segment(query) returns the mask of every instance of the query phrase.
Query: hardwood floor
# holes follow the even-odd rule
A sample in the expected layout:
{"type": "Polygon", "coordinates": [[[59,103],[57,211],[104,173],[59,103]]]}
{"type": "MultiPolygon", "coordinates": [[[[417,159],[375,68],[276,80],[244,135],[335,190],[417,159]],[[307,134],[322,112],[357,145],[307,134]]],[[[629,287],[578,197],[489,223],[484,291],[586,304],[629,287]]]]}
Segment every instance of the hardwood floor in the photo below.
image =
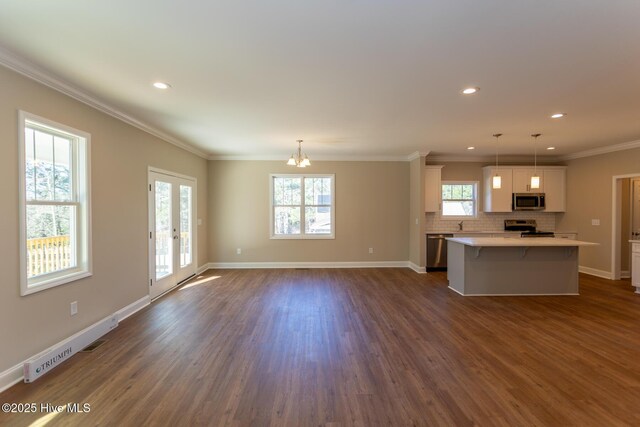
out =
{"type": "MultiPolygon", "coordinates": [[[[206,425],[369,426],[373,425],[592,426],[640,425],[640,297],[626,281],[612,282],[581,274],[579,297],[462,297],[447,289],[446,273],[419,275],[407,269],[324,269],[320,270],[216,270],[175,291],[120,324],[94,353],[80,353],[33,384],[19,384],[0,395],[0,402],[70,403],[90,403],[90,413],[49,415],[48,425],[206,425]]],[[[28,425],[46,414],[0,414],[0,425],[28,425]]]]}

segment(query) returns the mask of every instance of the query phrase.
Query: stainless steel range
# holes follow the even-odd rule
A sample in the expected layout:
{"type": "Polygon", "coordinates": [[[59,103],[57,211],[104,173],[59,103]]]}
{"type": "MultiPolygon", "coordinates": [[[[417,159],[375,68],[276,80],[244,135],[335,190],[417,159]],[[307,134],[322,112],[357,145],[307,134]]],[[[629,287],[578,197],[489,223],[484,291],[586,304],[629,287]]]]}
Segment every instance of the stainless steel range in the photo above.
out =
{"type": "Polygon", "coordinates": [[[530,219],[508,219],[504,221],[504,231],[521,231],[521,237],[526,237],[530,238],[535,237],[555,237],[554,232],[546,231],[537,231],[537,225],[536,220],[530,219]]]}

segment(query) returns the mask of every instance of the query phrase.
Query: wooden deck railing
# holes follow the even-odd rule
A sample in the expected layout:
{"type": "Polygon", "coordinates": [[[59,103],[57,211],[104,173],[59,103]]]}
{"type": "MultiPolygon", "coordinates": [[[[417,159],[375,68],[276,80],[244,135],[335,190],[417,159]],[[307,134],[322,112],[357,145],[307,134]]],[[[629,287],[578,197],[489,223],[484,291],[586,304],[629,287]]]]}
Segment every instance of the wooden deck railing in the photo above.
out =
{"type": "Polygon", "coordinates": [[[31,277],[71,267],[71,245],[70,236],[60,236],[41,238],[27,239],[27,259],[28,277],[31,277]]]}
{"type": "MultiPolygon", "coordinates": [[[[28,277],[31,277],[56,271],[72,267],[72,261],[71,244],[70,235],[42,238],[27,239],[27,259],[28,277]]],[[[159,271],[169,271],[169,263],[168,256],[170,253],[166,244],[172,241],[171,237],[167,234],[166,236],[160,235],[156,242],[157,243],[156,254],[156,263],[159,271]]],[[[191,250],[190,233],[182,232],[180,242],[180,261],[181,265],[192,263],[191,254],[191,250]]]]}

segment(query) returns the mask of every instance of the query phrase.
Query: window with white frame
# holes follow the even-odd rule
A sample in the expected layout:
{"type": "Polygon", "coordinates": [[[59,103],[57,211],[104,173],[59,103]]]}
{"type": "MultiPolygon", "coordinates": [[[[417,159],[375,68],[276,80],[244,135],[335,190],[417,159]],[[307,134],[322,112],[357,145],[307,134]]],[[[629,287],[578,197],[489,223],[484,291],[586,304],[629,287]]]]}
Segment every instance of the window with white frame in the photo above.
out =
{"type": "Polygon", "coordinates": [[[61,124],[21,111],[19,115],[20,195],[21,296],[56,286],[91,275],[90,202],[90,180],[89,165],[90,135],[61,124]]]}
{"type": "Polygon", "coordinates": [[[290,239],[323,239],[335,237],[335,216],[334,175],[300,174],[271,174],[270,179],[271,217],[271,238],[290,239]]]}
{"type": "Polygon", "coordinates": [[[478,182],[451,182],[447,181],[442,183],[442,216],[453,218],[468,218],[477,216],[477,192],[478,182]]]}

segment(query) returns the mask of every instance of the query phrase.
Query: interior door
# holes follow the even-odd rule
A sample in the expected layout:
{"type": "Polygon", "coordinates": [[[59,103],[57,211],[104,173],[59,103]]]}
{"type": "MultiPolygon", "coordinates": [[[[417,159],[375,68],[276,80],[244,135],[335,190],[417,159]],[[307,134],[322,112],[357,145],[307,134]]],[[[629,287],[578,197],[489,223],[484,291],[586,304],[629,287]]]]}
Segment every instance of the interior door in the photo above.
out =
{"type": "Polygon", "coordinates": [[[196,273],[195,252],[195,235],[194,231],[195,215],[195,179],[188,178],[157,171],[149,171],[149,277],[150,295],[152,299],[161,295],[196,273]]]}

